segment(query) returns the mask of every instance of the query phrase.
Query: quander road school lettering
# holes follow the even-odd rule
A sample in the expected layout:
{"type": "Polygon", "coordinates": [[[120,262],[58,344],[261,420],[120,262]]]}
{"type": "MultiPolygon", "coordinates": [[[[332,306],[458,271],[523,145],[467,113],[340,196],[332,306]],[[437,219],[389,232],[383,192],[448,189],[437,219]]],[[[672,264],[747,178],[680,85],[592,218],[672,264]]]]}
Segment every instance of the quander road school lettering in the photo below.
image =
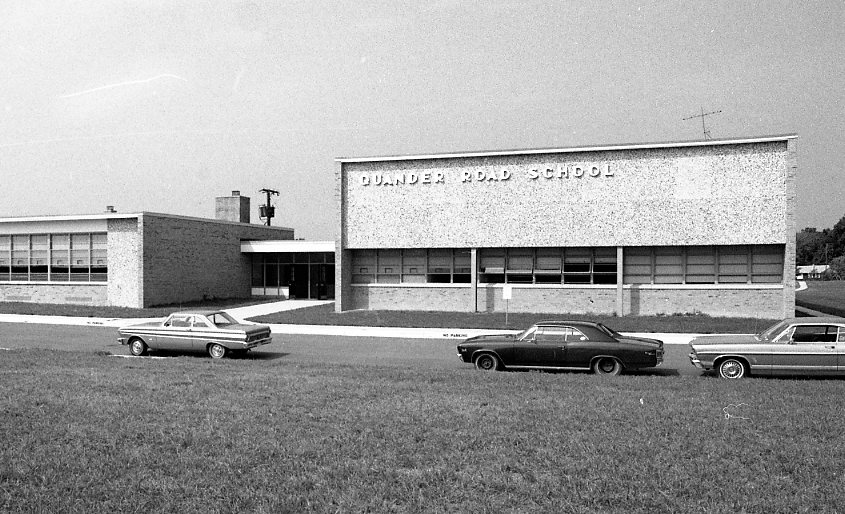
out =
{"type": "MultiPolygon", "coordinates": [[[[553,167],[531,168],[517,175],[525,176],[529,180],[577,179],[586,178],[614,177],[614,171],[610,169],[609,164],[591,165],[567,165],[561,164],[553,167]]],[[[384,173],[371,173],[361,175],[359,179],[362,186],[390,186],[424,184],[446,184],[446,175],[442,172],[436,171],[434,172],[384,173]]],[[[461,172],[461,183],[476,182],[500,182],[510,180],[513,176],[514,172],[508,169],[498,170],[466,170],[461,172]]]]}

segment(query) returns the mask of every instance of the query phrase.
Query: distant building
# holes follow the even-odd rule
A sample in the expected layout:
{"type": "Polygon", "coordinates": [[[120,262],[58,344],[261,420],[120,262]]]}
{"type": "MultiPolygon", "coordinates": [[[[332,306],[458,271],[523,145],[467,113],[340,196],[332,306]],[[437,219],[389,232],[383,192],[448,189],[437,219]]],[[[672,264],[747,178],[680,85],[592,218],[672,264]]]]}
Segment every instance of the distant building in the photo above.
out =
{"type": "Polygon", "coordinates": [[[796,267],[796,278],[800,280],[813,280],[822,279],[829,268],[829,265],[803,265],[796,267]]]}

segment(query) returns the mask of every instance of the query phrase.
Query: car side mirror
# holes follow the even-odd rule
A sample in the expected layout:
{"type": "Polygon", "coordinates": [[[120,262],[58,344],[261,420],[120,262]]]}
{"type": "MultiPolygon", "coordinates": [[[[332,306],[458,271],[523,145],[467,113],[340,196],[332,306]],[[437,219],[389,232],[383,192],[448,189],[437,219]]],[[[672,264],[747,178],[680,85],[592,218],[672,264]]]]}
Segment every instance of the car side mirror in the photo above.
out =
{"type": "Polygon", "coordinates": [[[587,337],[583,336],[582,336],[578,339],[581,341],[586,341],[587,339],[587,337]]]}

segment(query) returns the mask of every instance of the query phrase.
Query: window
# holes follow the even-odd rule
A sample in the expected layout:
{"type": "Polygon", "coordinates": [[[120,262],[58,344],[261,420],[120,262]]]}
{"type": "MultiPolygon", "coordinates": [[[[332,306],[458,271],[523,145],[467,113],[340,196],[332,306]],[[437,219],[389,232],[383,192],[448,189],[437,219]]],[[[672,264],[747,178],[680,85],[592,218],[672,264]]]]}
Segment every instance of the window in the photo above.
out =
{"type": "Polygon", "coordinates": [[[70,265],[70,236],[67,234],[57,234],[52,236],[51,241],[50,280],[54,281],[58,281],[62,282],[69,281],[70,265]]]}
{"type": "Polygon", "coordinates": [[[0,235],[0,281],[35,282],[65,282],[72,281],[83,282],[96,281],[103,282],[107,280],[108,264],[107,234],[103,233],[83,234],[28,234],[0,235]]]}
{"type": "Polygon", "coordinates": [[[684,281],[684,274],[683,251],[682,247],[656,247],[654,250],[654,283],[659,284],[682,284],[684,281]]]}
{"type": "Polygon", "coordinates": [[[650,284],[653,280],[652,269],[653,271],[653,255],[651,247],[633,247],[624,249],[623,268],[624,283],[629,284],[650,284]]]}
{"type": "Polygon", "coordinates": [[[754,283],[782,283],[784,255],[784,245],[725,245],[721,246],[656,247],[632,247],[624,249],[624,284],[695,284],[754,283]]]}
{"type": "Polygon", "coordinates": [[[352,250],[352,283],[471,283],[471,251],[467,249],[375,249],[371,250],[352,250]]]}
{"type": "Polygon", "coordinates": [[[727,246],[719,248],[718,272],[719,276],[718,279],[720,283],[745,283],[749,282],[749,260],[749,247],[745,246],[727,246]]]}
{"type": "Polygon", "coordinates": [[[480,257],[479,268],[480,274],[479,281],[485,283],[505,283],[505,249],[501,248],[485,248],[480,251],[480,257]]]}
{"type": "Polygon", "coordinates": [[[426,283],[426,278],[427,261],[426,258],[426,250],[422,249],[408,249],[402,251],[402,282],[407,283],[426,283]]]}
{"type": "Polygon", "coordinates": [[[567,248],[564,255],[563,276],[565,284],[591,284],[591,265],[592,249],[588,248],[567,248]]]}
{"type": "Polygon", "coordinates": [[[565,342],[567,332],[572,330],[566,327],[545,326],[543,327],[538,327],[536,335],[536,340],[540,342],[554,343],[555,342],[565,342]]]}
{"type": "Polygon", "coordinates": [[[105,281],[107,277],[107,238],[106,234],[91,234],[91,281],[105,281]]]}
{"type": "Polygon", "coordinates": [[[401,254],[400,250],[380,250],[377,255],[377,283],[399,283],[401,272],[401,254]]]}
{"type": "Polygon", "coordinates": [[[616,248],[604,247],[594,249],[593,262],[593,284],[616,284],[617,280],[617,265],[616,248]]]}
{"type": "Polygon", "coordinates": [[[10,267],[11,259],[11,237],[7,235],[0,235],[0,281],[10,281],[11,265],[10,267]]]}
{"type": "Polygon", "coordinates": [[[716,257],[715,248],[711,246],[692,246],[686,248],[686,283],[694,284],[697,283],[710,284],[715,283],[716,271],[716,257]]]}
{"type": "Polygon", "coordinates": [[[29,281],[29,235],[13,235],[11,239],[11,281],[29,281]]]}
{"type": "Polygon", "coordinates": [[[795,327],[792,337],[792,341],[798,343],[806,343],[837,342],[838,326],[812,325],[800,325],[795,327]]]}
{"type": "Polygon", "coordinates": [[[370,283],[375,282],[376,264],[376,250],[358,250],[353,253],[353,258],[352,283],[370,283]]]}
{"type": "Polygon", "coordinates": [[[452,249],[433,249],[428,251],[428,283],[450,283],[452,271],[452,249]]]}
{"type": "Polygon", "coordinates": [[[771,245],[756,245],[752,247],[751,260],[751,281],[754,283],[781,283],[783,280],[783,253],[778,247],[771,245]]]}

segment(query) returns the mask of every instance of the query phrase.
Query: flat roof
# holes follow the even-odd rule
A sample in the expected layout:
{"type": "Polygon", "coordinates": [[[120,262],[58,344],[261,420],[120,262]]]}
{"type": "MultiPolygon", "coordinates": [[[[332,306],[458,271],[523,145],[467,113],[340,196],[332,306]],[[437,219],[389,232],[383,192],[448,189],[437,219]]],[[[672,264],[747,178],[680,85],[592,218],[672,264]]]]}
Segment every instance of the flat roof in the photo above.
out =
{"type": "Polygon", "coordinates": [[[251,240],[241,242],[241,253],[297,253],[318,252],[335,253],[335,241],[313,241],[291,240],[251,240]]]}
{"type": "Polygon", "coordinates": [[[188,220],[223,224],[253,226],[279,230],[292,231],[295,229],[289,227],[273,226],[269,226],[251,223],[244,223],[213,218],[205,218],[171,214],[143,211],[145,212],[127,213],[106,213],[79,215],[43,215],[33,216],[0,218],[0,223],[41,222],[74,221],[93,220],[124,219],[140,218],[144,216],[149,216],[188,220]]]}
{"type": "Polygon", "coordinates": [[[367,157],[335,158],[336,162],[347,163],[388,161],[441,159],[450,158],[482,157],[560,153],[592,152],[599,151],[670,148],[760,143],[782,141],[798,138],[798,134],[778,135],[736,139],[702,140],[649,143],[555,148],[490,151],[445,153],[439,154],[402,155],[367,157]]]}

